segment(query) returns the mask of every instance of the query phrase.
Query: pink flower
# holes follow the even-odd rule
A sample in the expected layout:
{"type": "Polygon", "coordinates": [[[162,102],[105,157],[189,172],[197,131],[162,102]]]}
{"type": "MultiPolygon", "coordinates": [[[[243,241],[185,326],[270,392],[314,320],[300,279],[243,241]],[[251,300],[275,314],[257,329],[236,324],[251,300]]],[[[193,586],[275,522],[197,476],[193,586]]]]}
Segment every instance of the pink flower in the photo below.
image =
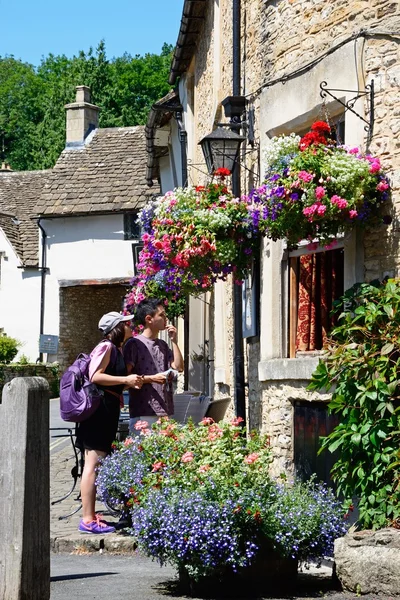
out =
{"type": "Polygon", "coordinates": [[[201,420],[201,424],[208,425],[210,425],[215,422],[214,421],[211,417],[205,417],[201,420]]]}
{"type": "Polygon", "coordinates": [[[315,195],[318,200],[320,200],[325,196],[326,192],[324,188],[325,187],[319,186],[315,189],[315,195]]]}
{"type": "Polygon", "coordinates": [[[348,204],[347,200],[344,199],[339,196],[335,195],[331,197],[331,200],[332,204],[336,204],[338,208],[342,210],[346,208],[347,208],[348,204]]]}
{"type": "Polygon", "coordinates": [[[299,172],[297,175],[301,180],[307,183],[313,180],[314,176],[313,174],[309,173],[306,171],[299,171],[299,172]]]}
{"type": "Polygon", "coordinates": [[[312,206],[304,208],[302,212],[307,217],[312,217],[314,214],[318,209],[320,205],[321,204],[315,203],[312,206]]]}
{"type": "Polygon", "coordinates": [[[355,210],[350,210],[349,213],[349,217],[352,219],[357,217],[358,216],[358,212],[355,210]]]}
{"type": "Polygon", "coordinates": [[[141,430],[141,434],[145,436],[147,436],[151,435],[151,430],[147,428],[145,428],[141,430]]]}
{"type": "Polygon", "coordinates": [[[137,430],[142,430],[148,428],[149,424],[148,422],[143,420],[140,420],[135,423],[134,428],[137,430]]]}
{"type": "Polygon", "coordinates": [[[324,246],[325,250],[330,250],[334,248],[337,244],[337,239],[336,241],[335,239],[331,241],[328,245],[324,246]]]}
{"type": "Polygon", "coordinates": [[[319,216],[323,216],[325,214],[326,210],[326,206],[321,204],[322,205],[318,206],[317,213],[319,216]]]}
{"type": "Polygon", "coordinates": [[[382,192],[388,189],[389,188],[389,184],[385,181],[380,181],[377,186],[376,188],[377,190],[382,192]]]}
{"type": "Polygon", "coordinates": [[[375,173],[381,170],[381,166],[380,162],[378,158],[375,158],[371,161],[369,171],[371,173],[375,173]]]}
{"type": "Polygon", "coordinates": [[[146,243],[148,243],[150,241],[151,237],[148,233],[144,233],[142,236],[142,241],[146,243]]]}
{"type": "Polygon", "coordinates": [[[244,422],[244,419],[242,417],[238,417],[231,420],[231,424],[234,426],[239,426],[240,424],[240,423],[244,422]]]}
{"type": "Polygon", "coordinates": [[[159,462],[155,462],[152,466],[152,472],[155,472],[162,469],[162,468],[166,466],[162,461],[157,461],[159,462]]]}
{"type": "Polygon", "coordinates": [[[181,460],[182,462],[187,463],[193,461],[194,457],[194,456],[193,452],[189,451],[185,453],[184,454],[181,458],[181,460]]]}
{"type": "Polygon", "coordinates": [[[124,441],[124,446],[128,446],[132,444],[133,442],[133,438],[131,437],[127,437],[124,441]]]}
{"type": "Polygon", "coordinates": [[[349,151],[350,154],[359,154],[359,152],[360,152],[358,147],[353,147],[355,148],[350,148],[349,151]]]}
{"type": "Polygon", "coordinates": [[[250,454],[244,458],[244,462],[248,464],[252,464],[258,460],[259,456],[259,454],[257,453],[252,453],[250,454]]]}
{"type": "Polygon", "coordinates": [[[204,473],[208,471],[210,469],[210,465],[202,465],[201,467],[200,465],[199,471],[200,473],[204,473]]]}
{"type": "Polygon", "coordinates": [[[319,245],[317,242],[312,242],[307,245],[307,250],[312,251],[318,250],[317,249],[319,245]]]}

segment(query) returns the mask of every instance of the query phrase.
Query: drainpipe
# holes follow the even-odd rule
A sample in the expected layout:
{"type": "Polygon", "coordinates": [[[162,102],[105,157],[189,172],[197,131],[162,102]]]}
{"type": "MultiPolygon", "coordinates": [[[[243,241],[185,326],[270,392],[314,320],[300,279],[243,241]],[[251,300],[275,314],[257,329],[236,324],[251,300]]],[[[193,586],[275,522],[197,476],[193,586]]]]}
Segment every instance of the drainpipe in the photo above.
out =
{"type": "MultiPolygon", "coordinates": [[[[187,154],[187,133],[184,127],[182,111],[178,110],[175,114],[179,132],[179,136],[181,152],[181,166],[182,186],[183,188],[187,187],[188,183],[187,154]]],[[[189,298],[187,298],[184,317],[184,389],[188,389],[189,379],[189,316],[190,318],[189,310],[189,298]]]]}
{"type": "Polygon", "coordinates": [[[184,126],[183,120],[183,116],[181,111],[176,111],[175,116],[178,125],[181,153],[181,163],[182,185],[183,188],[187,187],[188,183],[187,158],[187,133],[184,126]]]}
{"type": "MultiPolygon", "coordinates": [[[[244,365],[243,339],[242,322],[242,286],[233,283],[233,297],[234,339],[234,364],[235,386],[235,402],[236,416],[241,417],[244,421],[242,426],[246,427],[246,407],[245,388],[244,365]]],[[[233,0],[233,7],[232,14],[233,20],[232,24],[233,56],[233,73],[232,86],[233,96],[240,96],[241,88],[241,7],[240,0],[233,0]]],[[[235,197],[241,197],[240,165],[236,164],[232,174],[232,191],[235,197]]],[[[237,127],[233,130],[237,132],[237,127]]]]}
{"type": "MultiPolygon", "coordinates": [[[[40,335],[44,335],[44,325],[45,303],[45,285],[46,273],[48,269],[46,265],[46,245],[47,235],[41,223],[41,218],[38,218],[37,223],[42,235],[41,238],[42,244],[42,248],[41,265],[39,269],[41,273],[41,289],[40,312],[40,335]]],[[[43,362],[43,354],[41,351],[37,362],[43,362]]]]}

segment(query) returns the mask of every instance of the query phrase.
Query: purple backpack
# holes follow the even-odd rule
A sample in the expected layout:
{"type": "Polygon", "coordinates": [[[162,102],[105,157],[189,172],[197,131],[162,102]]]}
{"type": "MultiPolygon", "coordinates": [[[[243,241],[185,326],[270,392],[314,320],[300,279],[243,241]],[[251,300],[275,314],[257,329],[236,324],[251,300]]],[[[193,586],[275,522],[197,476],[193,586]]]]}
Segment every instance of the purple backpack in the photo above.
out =
{"type": "MultiPolygon", "coordinates": [[[[103,390],[99,388],[89,380],[89,367],[91,359],[88,354],[81,353],[70,367],[63,374],[60,381],[60,416],[65,421],[78,423],[83,421],[90,417],[97,410],[104,395],[103,390]]],[[[110,362],[115,363],[116,349],[112,343],[112,348],[110,362]]]]}

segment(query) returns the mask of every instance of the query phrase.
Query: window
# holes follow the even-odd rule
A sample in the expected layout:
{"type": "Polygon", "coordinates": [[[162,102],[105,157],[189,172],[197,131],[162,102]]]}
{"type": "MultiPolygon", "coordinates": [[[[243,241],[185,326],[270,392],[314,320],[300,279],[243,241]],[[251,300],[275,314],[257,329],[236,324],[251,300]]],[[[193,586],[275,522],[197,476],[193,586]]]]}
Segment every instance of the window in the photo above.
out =
{"type": "Polygon", "coordinates": [[[140,240],[141,236],[141,229],[140,225],[137,221],[138,216],[138,212],[137,211],[130,213],[124,213],[124,240],[140,240]]]}
{"type": "Polygon", "coordinates": [[[289,293],[288,310],[288,358],[293,358],[322,350],[328,336],[335,323],[331,313],[333,302],[343,295],[344,289],[344,250],[339,241],[335,250],[308,252],[305,247],[289,253],[289,280],[288,289],[289,293]]]}

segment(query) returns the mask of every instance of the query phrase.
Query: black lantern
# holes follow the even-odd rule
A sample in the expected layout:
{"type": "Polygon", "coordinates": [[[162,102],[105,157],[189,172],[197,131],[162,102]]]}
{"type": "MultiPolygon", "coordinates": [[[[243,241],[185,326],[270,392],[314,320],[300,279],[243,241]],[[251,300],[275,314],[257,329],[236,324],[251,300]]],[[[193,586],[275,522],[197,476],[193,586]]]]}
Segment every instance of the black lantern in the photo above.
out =
{"type": "Polygon", "coordinates": [[[224,128],[219,126],[211,133],[203,138],[199,143],[201,145],[209,174],[213,174],[218,168],[225,168],[232,172],[238,157],[240,145],[246,138],[239,135],[228,128],[224,128]]]}

